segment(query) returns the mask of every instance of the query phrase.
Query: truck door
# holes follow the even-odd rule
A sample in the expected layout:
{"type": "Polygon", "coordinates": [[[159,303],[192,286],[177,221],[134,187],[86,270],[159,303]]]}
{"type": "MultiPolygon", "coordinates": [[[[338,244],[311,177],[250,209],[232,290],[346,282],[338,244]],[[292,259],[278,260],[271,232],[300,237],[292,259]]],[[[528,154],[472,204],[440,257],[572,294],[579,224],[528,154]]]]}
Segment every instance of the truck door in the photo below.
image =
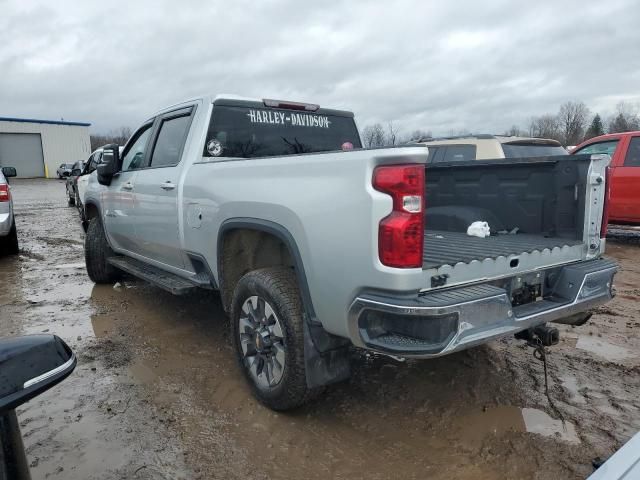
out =
{"type": "Polygon", "coordinates": [[[612,203],[616,204],[615,218],[630,222],[640,223],[640,136],[634,136],[629,139],[628,146],[623,161],[614,170],[615,199],[612,192],[612,203]]]}
{"type": "Polygon", "coordinates": [[[121,171],[114,176],[110,185],[103,193],[102,200],[106,232],[113,247],[118,249],[136,253],[136,239],[133,213],[135,205],[135,185],[138,168],[144,165],[147,152],[147,146],[151,137],[153,122],[144,125],[134,134],[123,152],[121,171]]]}
{"type": "Polygon", "coordinates": [[[182,170],[181,159],[191,121],[193,108],[189,107],[164,114],[157,119],[148,166],[139,172],[136,181],[136,198],[137,202],[135,212],[137,241],[140,253],[150,259],[172,267],[185,268],[179,234],[178,203],[180,176],[182,170]]]}

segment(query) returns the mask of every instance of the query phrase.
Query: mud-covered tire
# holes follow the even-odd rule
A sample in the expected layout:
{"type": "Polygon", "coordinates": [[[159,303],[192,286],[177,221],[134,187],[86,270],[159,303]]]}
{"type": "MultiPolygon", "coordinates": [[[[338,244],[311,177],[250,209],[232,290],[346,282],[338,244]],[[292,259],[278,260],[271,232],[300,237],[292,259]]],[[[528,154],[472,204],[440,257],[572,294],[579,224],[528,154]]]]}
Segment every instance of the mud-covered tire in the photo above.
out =
{"type": "Polygon", "coordinates": [[[15,255],[19,253],[19,246],[16,227],[14,218],[14,222],[10,231],[8,235],[4,237],[0,237],[0,255],[15,255]]]}
{"type": "Polygon", "coordinates": [[[108,258],[115,255],[113,251],[108,244],[100,218],[95,217],[90,220],[85,237],[85,258],[86,268],[88,275],[93,282],[99,284],[104,284],[113,283],[120,278],[121,272],[107,262],[108,258]]]}
{"type": "Polygon", "coordinates": [[[302,405],[318,394],[322,389],[309,389],[307,385],[304,356],[303,308],[294,272],[288,267],[272,267],[252,271],[244,275],[237,284],[233,296],[231,318],[232,339],[240,366],[256,397],[269,408],[280,411],[293,409],[302,405]],[[242,307],[248,299],[256,296],[265,300],[276,315],[282,331],[281,343],[284,347],[285,356],[283,373],[278,383],[272,386],[261,385],[254,378],[246,361],[240,338],[242,307]]]}

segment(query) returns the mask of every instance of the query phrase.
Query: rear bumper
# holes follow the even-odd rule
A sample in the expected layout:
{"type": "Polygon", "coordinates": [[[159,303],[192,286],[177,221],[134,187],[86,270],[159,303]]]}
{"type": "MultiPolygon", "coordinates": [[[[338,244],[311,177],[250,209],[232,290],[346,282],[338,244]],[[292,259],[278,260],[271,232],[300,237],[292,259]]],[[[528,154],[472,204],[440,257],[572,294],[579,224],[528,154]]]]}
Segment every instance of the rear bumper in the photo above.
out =
{"type": "Polygon", "coordinates": [[[545,323],[559,320],[588,311],[592,307],[606,302],[612,298],[611,286],[618,266],[610,260],[599,259],[570,265],[555,270],[552,285],[548,287],[543,300],[513,307],[507,289],[490,284],[483,284],[428,293],[422,295],[390,296],[378,293],[362,294],[353,301],[349,311],[349,330],[351,339],[355,346],[385,353],[413,357],[437,357],[474,346],[545,323]]]}
{"type": "Polygon", "coordinates": [[[12,213],[10,212],[8,213],[0,213],[0,236],[5,236],[10,232],[12,225],[12,213]]]}

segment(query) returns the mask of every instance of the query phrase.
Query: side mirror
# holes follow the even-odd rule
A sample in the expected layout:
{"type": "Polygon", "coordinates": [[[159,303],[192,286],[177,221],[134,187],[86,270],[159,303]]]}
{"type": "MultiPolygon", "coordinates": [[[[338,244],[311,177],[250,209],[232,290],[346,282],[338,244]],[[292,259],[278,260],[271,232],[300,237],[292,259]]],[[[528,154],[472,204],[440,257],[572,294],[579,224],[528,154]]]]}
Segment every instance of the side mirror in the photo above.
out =
{"type": "Polygon", "coordinates": [[[13,167],[2,167],[2,171],[3,175],[7,178],[12,177],[16,177],[17,175],[16,169],[13,167]]]}
{"type": "Polygon", "coordinates": [[[28,335],[28,336],[0,338],[0,415],[13,409],[52,387],[67,377],[74,369],[76,365],[76,357],[66,343],[55,335],[28,335]]]}
{"type": "Polygon", "coordinates": [[[97,167],[97,172],[98,182],[103,185],[110,185],[112,177],[119,171],[120,167],[119,148],[117,144],[110,144],[103,147],[103,154],[101,163],[97,167]]]}

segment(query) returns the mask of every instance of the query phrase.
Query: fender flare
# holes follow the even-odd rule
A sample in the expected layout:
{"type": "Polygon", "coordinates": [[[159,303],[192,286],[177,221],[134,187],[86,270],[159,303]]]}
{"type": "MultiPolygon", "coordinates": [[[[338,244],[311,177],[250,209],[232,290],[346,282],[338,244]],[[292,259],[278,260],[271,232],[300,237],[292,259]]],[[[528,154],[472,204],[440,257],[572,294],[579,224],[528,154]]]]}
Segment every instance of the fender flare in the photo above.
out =
{"type": "Polygon", "coordinates": [[[221,271],[221,263],[222,259],[221,250],[223,236],[227,231],[239,228],[256,230],[272,234],[286,245],[290,252],[292,257],[303,304],[304,342],[305,367],[308,387],[315,388],[347,379],[351,374],[348,348],[351,344],[350,340],[330,334],[323,327],[316,317],[312,302],[302,259],[297,245],[293,236],[285,227],[277,223],[260,219],[243,217],[225,220],[219,228],[217,243],[218,284],[222,290],[224,281],[221,271]]]}
{"type": "Polygon", "coordinates": [[[225,220],[221,225],[218,231],[216,257],[217,255],[218,288],[222,291],[224,284],[224,279],[221,274],[222,270],[222,259],[221,250],[224,235],[229,231],[235,229],[248,229],[260,231],[271,234],[283,242],[287,247],[294,263],[294,268],[298,281],[305,313],[309,320],[313,322],[318,322],[312,302],[303,262],[296,242],[291,233],[283,226],[275,222],[249,217],[238,217],[225,220]]]}

